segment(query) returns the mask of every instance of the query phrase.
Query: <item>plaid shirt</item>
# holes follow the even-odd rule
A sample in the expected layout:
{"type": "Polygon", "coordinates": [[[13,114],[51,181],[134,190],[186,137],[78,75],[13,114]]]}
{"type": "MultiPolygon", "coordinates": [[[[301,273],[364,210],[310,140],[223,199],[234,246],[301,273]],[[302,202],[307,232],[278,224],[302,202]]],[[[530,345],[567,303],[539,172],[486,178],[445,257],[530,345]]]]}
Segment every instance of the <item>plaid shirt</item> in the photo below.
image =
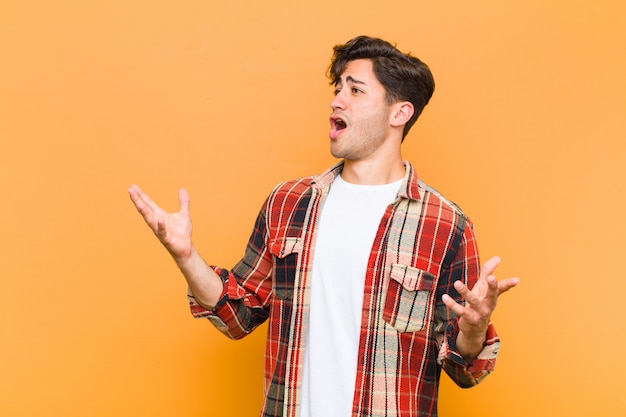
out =
{"type": "MultiPolygon", "coordinates": [[[[412,166],[406,162],[406,174],[395,201],[388,206],[379,226],[369,259],[366,274],[356,381],[352,415],[398,417],[436,416],[438,383],[442,368],[461,388],[476,385],[494,368],[500,340],[490,324],[485,345],[477,359],[469,365],[456,350],[455,340],[458,334],[458,321],[440,300],[445,292],[462,302],[452,283],[459,279],[472,287],[479,274],[479,260],[472,224],[459,208],[419,180],[412,166]]],[[[224,291],[214,310],[202,309],[189,294],[192,314],[196,317],[208,317],[218,329],[233,339],[244,337],[269,318],[265,363],[265,398],[261,417],[298,417],[305,342],[307,329],[316,224],[325,198],[335,177],[340,174],[343,164],[339,163],[319,176],[295,180],[278,185],[269,196],[260,212],[243,257],[232,270],[214,268],[224,282],[224,291]]]]}

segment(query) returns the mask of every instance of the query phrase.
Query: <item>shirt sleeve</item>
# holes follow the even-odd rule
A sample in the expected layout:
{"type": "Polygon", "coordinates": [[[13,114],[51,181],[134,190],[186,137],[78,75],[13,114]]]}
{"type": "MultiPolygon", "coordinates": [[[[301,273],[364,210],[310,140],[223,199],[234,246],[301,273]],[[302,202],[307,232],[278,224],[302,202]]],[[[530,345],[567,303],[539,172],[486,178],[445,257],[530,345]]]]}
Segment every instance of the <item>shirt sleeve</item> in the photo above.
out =
{"type": "Polygon", "coordinates": [[[196,318],[207,318],[222,332],[232,339],[240,339],[251,332],[269,317],[269,305],[272,292],[272,257],[266,245],[266,237],[265,204],[257,218],[243,257],[232,270],[216,267],[212,267],[220,277],[224,285],[222,293],[214,309],[208,310],[198,304],[190,291],[188,291],[188,298],[192,315],[196,318]]]}
{"type": "Polygon", "coordinates": [[[492,323],[488,325],[487,337],[482,350],[472,362],[468,363],[458,351],[456,344],[456,340],[459,333],[458,317],[443,304],[441,298],[444,293],[448,294],[460,303],[465,303],[452,284],[457,280],[462,280],[470,289],[477,282],[480,272],[480,262],[472,222],[467,218],[462,233],[462,237],[451,264],[442,274],[438,288],[437,301],[437,313],[440,331],[438,338],[441,344],[437,361],[456,384],[464,388],[475,386],[494,370],[500,345],[500,340],[492,323]]]}

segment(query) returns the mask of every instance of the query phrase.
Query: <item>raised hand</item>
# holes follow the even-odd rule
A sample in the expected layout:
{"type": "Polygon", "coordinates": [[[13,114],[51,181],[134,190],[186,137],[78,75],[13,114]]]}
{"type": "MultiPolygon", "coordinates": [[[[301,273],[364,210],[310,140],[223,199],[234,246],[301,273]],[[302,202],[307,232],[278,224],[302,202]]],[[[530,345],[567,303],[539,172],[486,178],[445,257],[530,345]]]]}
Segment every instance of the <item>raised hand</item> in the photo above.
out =
{"type": "Polygon", "coordinates": [[[479,278],[471,290],[459,280],[454,283],[455,288],[466,302],[464,306],[460,304],[447,294],[443,296],[442,300],[459,318],[459,337],[456,342],[459,350],[464,356],[472,358],[479,353],[486,336],[486,332],[490,321],[491,316],[496,307],[499,295],[516,286],[520,281],[517,277],[498,281],[493,274],[500,261],[500,257],[493,257],[483,264],[479,278]]]}
{"type": "Polygon", "coordinates": [[[184,188],[179,190],[179,198],[180,210],[175,213],[169,213],[161,208],[145,193],[136,185],[132,185],[128,191],[132,201],[147,224],[164,246],[177,261],[186,259],[190,257],[193,251],[192,237],[192,224],[189,209],[190,198],[187,192],[184,188]]]}

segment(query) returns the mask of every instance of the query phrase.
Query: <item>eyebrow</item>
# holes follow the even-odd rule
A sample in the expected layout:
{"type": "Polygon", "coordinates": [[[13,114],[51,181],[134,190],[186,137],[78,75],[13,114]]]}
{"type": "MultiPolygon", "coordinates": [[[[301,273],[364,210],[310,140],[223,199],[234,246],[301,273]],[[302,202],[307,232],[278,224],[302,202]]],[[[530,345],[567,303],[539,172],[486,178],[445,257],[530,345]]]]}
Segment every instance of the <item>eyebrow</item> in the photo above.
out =
{"type": "Polygon", "coordinates": [[[345,80],[356,84],[361,84],[366,85],[366,83],[362,81],[356,79],[351,76],[347,76],[345,80]]]}
{"type": "MultiPolygon", "coordinates": [[[[350,82],[354,84],[365,85],[367,85],[364,81],[358,80],[353,77],[349,75],[348,75],[345,80],[346,82],[350,82]]],[[[340,80],[339,78],[335,84],[336,85],[342,84],[341,78],[340,80]]]]}

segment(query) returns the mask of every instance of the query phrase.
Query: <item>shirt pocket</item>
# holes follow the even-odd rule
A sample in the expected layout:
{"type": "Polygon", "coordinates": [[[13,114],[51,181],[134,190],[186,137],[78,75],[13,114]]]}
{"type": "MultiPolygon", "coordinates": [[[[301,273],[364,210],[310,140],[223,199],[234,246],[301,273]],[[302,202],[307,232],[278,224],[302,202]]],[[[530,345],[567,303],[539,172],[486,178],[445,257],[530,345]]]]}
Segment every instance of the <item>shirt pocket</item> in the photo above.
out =
{"type": "Polygon", "coordinates": [[[272,283],[274,295],[280,299],[289,299],[293,297],[295,276],[298,266],[299,255],[302,251],[302,240],[297,237],[285,237],[275,239],[270,242],[269,249],[274,258],[273,273],[273,279],[272,283]]]}
{"type": "Polygon", "coordinates": [[[431,296],[437,280],[436,276],[426,271],[401,264],[392,264],[390,279],[386,296],[383,317],[386,322],[400,332],[416,332],[424,330],[429,319],[431,309],[431,296]]]}

